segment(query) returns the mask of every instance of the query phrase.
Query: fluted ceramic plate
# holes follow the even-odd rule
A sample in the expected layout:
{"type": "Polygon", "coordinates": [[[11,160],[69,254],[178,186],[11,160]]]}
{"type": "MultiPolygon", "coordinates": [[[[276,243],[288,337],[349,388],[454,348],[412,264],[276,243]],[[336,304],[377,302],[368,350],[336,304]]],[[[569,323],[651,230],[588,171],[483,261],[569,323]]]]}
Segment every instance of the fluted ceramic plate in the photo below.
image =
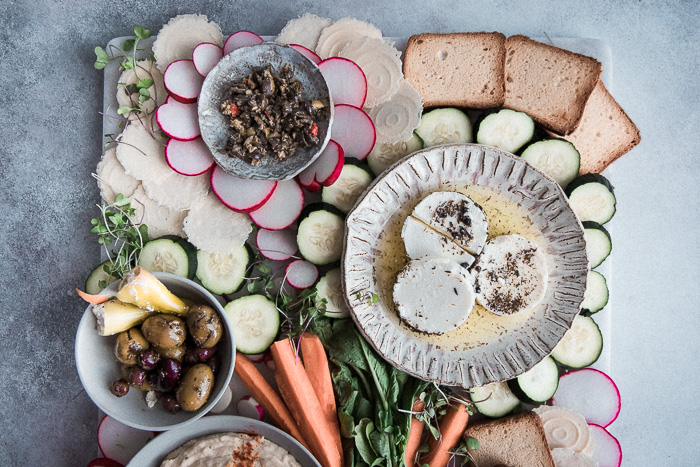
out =
{"type": "Polygon", "coordinates": [[[363,335],[384,358],[402,370],[422,379],[467,388],[510,379],[528,370],[550,353],[569,327],[580,310],[586,284],[588,264],[582,226],[569,205],[566,196],[557,183],[516,156],[487,146],[467,144],[440,146],[420,151],[398,162],[376,179],[348,215],[342,268],[344,295],[351,308],[352,316],[363,335]],[[400,320],[393,304],[392,289],[396,275],[406,263],[407,259],[400,234],[402,223],[418,202],[430,193],[447,190],[464,192],[483,207],[489,220],[489,239],[497,235],[518,233],[538,244],[545,252],[549,273],[546,294],[541,303],[531,311],[507,317],[494,315],[477,305],[465,324],[453,331],[440,335],[429,335],[412,330],[400,320]]]}
{"type": "Polygon", "coordinates": [[[204,81],[198,102],[199,121],[202,138],[209,148],[217,164],[226,172],[242,178],[268,180],[287,180],[293,178],[318,157],[325,147],[330,137],[330,129],[333,117],[333,105],[328,86],[317,65],[302,54],[288,46],[269,42],[265,42],[261,44],[238,48],[225,56],[209,73],[204,81]],[[328,118],[324,120],[317,120],[319,144],[310,148],[299,148],[293,155],[282,161],[272,158],[265,158],[256,166],[242,159],[229,156],[224,150],[230,134],[229,119],[221,113],[220,106],[228,97],[230,86],[248,76],[254,68],[266,67],[270,63],[278,74],[286,64],[290,66],[296,79],[302,84],[302,100],[319,100],[330,109],[328,118]]]}

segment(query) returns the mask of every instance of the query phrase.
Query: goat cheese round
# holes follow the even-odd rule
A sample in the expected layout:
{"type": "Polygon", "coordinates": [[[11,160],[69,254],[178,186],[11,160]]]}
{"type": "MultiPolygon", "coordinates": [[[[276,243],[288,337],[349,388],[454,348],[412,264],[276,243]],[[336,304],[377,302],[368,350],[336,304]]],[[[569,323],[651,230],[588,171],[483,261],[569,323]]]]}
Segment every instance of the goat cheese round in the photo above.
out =
{"type": "Polygon", "coordinates": [[[474,257],[451,240],[416,218],[409,216],[404,222],[401,234],[406,252],[409,258],[414,259],[419,259],[427,257],[440,257],[453,260],[464,267],[470,267],[475,261],[474,257]]]}
{"type": "Polygon", "coordinates": [[[476,299],[485,309],[497,315],[508,316],[531,310],[544,298],[548,279],[548,269],[545,256],[541,249],[533,242],[524,237],[515,234],[495,237],[487,243],[474,268],[476,299]]]}
{"type": "Polygon", "coordinates": [[[459,327],[466,321],[475,304],[475,294],[471,276],[468,271],[454,261],[437,258],[427,258],[410,261],[398,275],[393,290],[393,299],[400,318],[413,329],[430,334],[443,334],[459,327]]]}

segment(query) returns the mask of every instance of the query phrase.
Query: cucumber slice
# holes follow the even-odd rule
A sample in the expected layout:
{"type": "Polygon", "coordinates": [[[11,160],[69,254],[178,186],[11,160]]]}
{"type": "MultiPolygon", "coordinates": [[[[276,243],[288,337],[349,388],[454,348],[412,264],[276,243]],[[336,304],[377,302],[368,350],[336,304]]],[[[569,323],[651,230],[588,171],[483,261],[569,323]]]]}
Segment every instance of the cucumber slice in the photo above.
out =
{"type": "Polygon", "coordinates": [[[372,171],[376,176],[385,170],[395,162],[410,154],[423,148],[423,140],[413,132],[411,138],[406,141],[394,144],[382,143],[376,144],[366,159],[372,171]]]}
{"type": "Polygon", "coordinates": [[[509,152],[514,153],[532,140],[535,134],[535,124],[533,119],[525,113],[516,111],[509,109],[503,109],[499,111],[488,115],[479,123],[476,138],[477,143],[493,146],[509,152]]]}
{"type": "Polygon", "coordinates": [[[611,238],[607,230],[598,223],[591,221],[586,221],[582,223],[584,230],[584,238],[586,242],[586,249],[591,270],[597,267],[611,254],[612,245],[611,238]]]}
{"type": "Polygon", "coordinates": [[[503,416],[511,412],[520,405],[520,401],[513,393],[506,382],[498,382],[479,387],[471,388],[470,390],[472,401],[479,412],[489,417],[495,418],[503,416]]]}
{"type": "Polygon", "coordinates": [[[86,293],[94,295],[98,294],[108,285],[117,280],[117,278],[108,274],[103,268],[107,265],[111,265],[111,261],[107,260],[96,267],[91,271],[86,280],[84,288],[86,293]],[[100,286],[100,281],[104,281],[104,285],[100,286]]]}
{"type": "Polygon", "coordinates": [[[319,304],[322,299],[326,299],[325,308],[325,315],[332,318],[344,318],[349,316],[349,310],[342,293],[341,276],[341,272],[340,268],[334,268],[329,271],[320,279],[316,285],[316,303],[319,304]]]}
{"type": "Polygon", "coordinates": [[[224,308],[227,317],[230,321],[233,332],[234,342],[237,350],[245,354],[260,354],[266,351],[274,341],[278,333],[280,324],[278,311],[274,302],[262,295],[257,294],[242,297],[228,303],[224,308]]]}
{"type": "Polygon", "coordinates": [[[582,313],[586,313],[590,314],[595,313],[603,309],[608,302],[609,298],[609,292],[605,277],[597,271],[589,271],[587,281],[586,290],[584,294],[584,299],[582,303],[582,313]]]}
{"type": "Polygon", "coordinates": [[[235,293],[241,288],[245,280],[246,274],[249,267],[252,263],[254,256],[249,246],[246,244],[228,254],[211,253],[201,250],[197,251],[197,255],[198,263],[196,273],[197,277],[205,288],[213,293],[221,295],[235,293]]]}
{"type": "Polygon", "coordinates": [[[520,156],[533,166],[548,175],[558,183],[562,188],[566,188],[569,183],[577,177],[580,166],[580,155],[572,143],[564,140],[543,140],[534,143],[526,147],[520,156]]]}
{"type": "Polygon", "coordinates": [[[558,368],[555,360],[548,356],[528,371],[519,376],[515,379],[508,382],[509,387],[518,398],[527,403],[539,403],[544,402],[552,398],[558,386],[559,378],[558,368]]]}
{"type": "Polygon", "coordinates": [[[570,205],[581,221],[593,221],[602,225],[611,220],[616,211],[616,200],[613,187],[610,183],[604,176],[597,174],[585,174],[573,180],[566,189],[570,205]]]}
{"type": "Polygon", "coordinates": [[[196,248],[182,238],[163,237],[158,239],[147,242],[142,249],[138,260],[138,264],[150,272],[165,272],[178,275],[190,279],[194,278],[197,265],[196,248]]]}
{"type": "Polygon", "coordinates": [[[596,362],[602,352],[603,344],[603,339],[599,328],[592,318],[579,315],[575,317],[571,327],[553,350],[551,355],[555,360],[561,364],[571,368],[583,368],[591,365],[596,362]]]}
{"type": "Polygon", "coordinates": [[[451,108],[439,108],[426,113],[422,116],[421,123],[415,132],[423,141],[425,148],[443,144],[460,143],[471,143],[473,139],[471,122],[466,114],[459,109],[451,108]]]}
{"type": "Polygon", "coordinates": [[[348,213],[352,208],[362,193],[372,181],[373,177],[370,170],[366,164],[357,165],[356,163],[346,161],[337,180],[331,185],[322,189],[321,197],[323,202],[328,203],[336,207],[344,213],[348,213]]]}
{"type": "Polygon", "coordinates": [[[324,265],[339,261],[342,255],[344,228],[344,220],[341,213],[333,206],[323,203],[319,203],[308,206],[302,214],[297,233],[297,240],[300,254],[307,260],[317,265],[324,265]]]}

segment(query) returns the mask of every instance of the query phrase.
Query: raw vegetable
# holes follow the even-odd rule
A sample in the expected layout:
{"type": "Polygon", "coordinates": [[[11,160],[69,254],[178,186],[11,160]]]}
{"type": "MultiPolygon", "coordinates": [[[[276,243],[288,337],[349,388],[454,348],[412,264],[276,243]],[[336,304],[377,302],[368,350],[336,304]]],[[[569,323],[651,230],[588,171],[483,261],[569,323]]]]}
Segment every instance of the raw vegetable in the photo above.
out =
{"type": "Polygon", "coordinates": [[[340,175],[344,162],[344,152],[341,146],[333,140],[329,140],[327,145],[317,159],[299,174],[298,179],[300,184],[309,191],[318,191],[322,186],[330,186],[337,180],[340,175]]]}
{"type": "Polygon", "coordinates": [[[260,36],[252,32],[244,30],[242,30],[230,35],[227,39],[224,45],[223,50],[224,55],[226,55],[237,49],[242,47],[260,44],[264,41],[260,36]]]}
{"type": "Polygon", "coordinates": [[[306,289],[312,287],[318,279],[319,275],[318,268],[311,262],[300,259],[288,264],[285,273],[286,281],[293,287],[297,289],[306,289]]]}
{"type": "Polygon", "coordinates": [[[419,150],[423,148],[423,141],[413,132],[410,138],[406,141],[394,144],[382,143],[376,143],[372,150],[366,159],[368,164],[376,177],[394,163],[407,155],[419,150]]]}
{"type": "Polygon", "coordinates": [[[352,61],[345,58],[337,57],[334,57],[321,61],[318,65],[321,72],[325,79],[329,89],[332,101],[335,105],[342,104],[346,104],[361,108],[364,104],[367,93],[367,83],[365,75],[360,67],[352,61]]]}
{"type": "Polygon", "coordinates": [[[249,213],[251,220],[258,226],[270,230],[280,230],[288,227],[295,222],[301,213],[304,206],[304,193],[301,187],[295,179],[278,182],[277,186],[271,197],[259,208],[249,213]]]}
{"type": "Polygon", "coordinates": [[[554,394],[558,386],[559,378],[558,368],[555,361],[552,357],[547,356],[532,368],[515,379],[508,382],[509,387],[514,394],[523,402],[534,403],[540,403],[549,400],[554,394]]]}
{"type": "Polygon", "coordinates": [[[80,297],[91,303],[95,303],[82,296],[85,295],[97,295],[107,286],[116,280],[117,278],[113,276],[109,273],[112,261],[108,260],[93,268],[93,269],[88,276],[85,283],[85,292],[78,291],[80,297]]]}
{"type": "Polygon", "coordinates": [[[484,386],[471,388],[470,391],[472,401],[479,412],[489,417],[495,418],[503,416],[509,413],[519,406],[520,402],[509,388],[507,382],[496,382],[484,386]]]}
{"type": "Polygon", "coordinates": [[[599,174],[585,174],[574,179],[567,187],[566,193],[569,197],[569,202],[572,208],[581,221],[593,221],[602,225],[611,220],[615,213],[616,209],[616,200],[613,187],[605,177],[599,174]]]}
{"type": "Polygon", "coordinates": [[[263,295],[255,294],[239,298],[228,303],[224,308],[226,314],[232,325],[235,345],[238,352],[256,354],[262,353],[268,349],[278,334],[280,324],[279,315],[276,304],[263,295]]]}
{"type": "Polygon", "coordinates": [[[345,318],[349,316],[349,310],[342,295],[341,272],[340,268],[335,268],[330,270],[320,279],[316,285],[316,298],[317,306],[320,306],[320,301],[325,300],[323,303],[324,309],[324,315],[331,318],[345,318]]]}
{"type": "Polygon", "coordinates": [[[223,56],[223,49],[216,44],[205,42],[206,43],[201,43],[194,48],[192,55],[192,60],[195,68],[201,76],[206,77],[211,70],[216,66],[223,56]]]}
{"type": "Polygon", "coordinates": [[[601,371],[589,368],[568,372],[560,378],[559,387],[553,399],[553,404],[568,407],[583,415],[588,423],[596,424],[605,427],[609,426],[619,415],[621,403],[619,390],[611,378],[601,371]]]}
{"type": "Polygon", "coordinates": [[[109,416],[105,415],[99,423],[97,437],[100,451],[105,457],[122,464],[126,464],[151,440],[156,436],[153,432],[136,429],[126,425],[109,416]]]}
{"type": "Polygon", "coordinates": [[[365,164],[365,168],[346,161],[341,170],[338,179],[330,186],[323,186],[321,197],[323,202],[328,203],[336,207],[342,212],[347,214],[352,208],[363,191],[371,184],[373,177],[369,168],[365,164]]]}
{"type": "MultiPolygon", "coordinates": [[[[410,430],[409,430],[404,453],[404,461],[407,466],[413,466],[416,462],[416,457],[421,443],[422,433],[423,435],[424,422],[415,417],[411,414],[410,430]]],[[[412,412],[422,412],[425,406],[424,402],[417,400],[412,407],[412,412]]]]}
{"type": "Polygon", "coordinates": [[[215,166],[211,176],[211,184],[212,190],[222,203],[231,209],[238,212],[250,212],[260,208],[270,199],[280,182],[272,181],[244,179],[236,177],[227,173],[218,166],[215,166]]]}
{"type": "Polygon", "coordinates": [[[620,467],[622,460],[622,451],[619,441],[604,428],[595,424],[589,424],[591,431],[591,435],[596,447],[592,456],[598,462],[600,467],[620,467]]]}
{"type": "Polygon", "coordinates": [[[197,103],[184,104],[169,96],[164,105],[159,106],[156,112],[156,119],[162,131],[170,137],[176,139],[186,141],[193,140],[201,136],[197,111],[197,103]]]}
{"type": "Polygon", "coordinates": [[[289,46],[303,55],[318,65],[322,61],[320,57],[316,53],[300,44],[289,44],[289,46]]]}
{"type": "Polygon", "coordinates": [[[582,310],[582,314],[593,314],[603,309],[608,302],[609,298],[609,293],[605,277],[597,271],[589,271],[588,274],[586,289],[584,295],[584,299],[581,306],[582,310]]]}
{"type": "Polygon", "coordinates": [[[247,272],[254,259],[252,251],[246,244],[226,254],[216,253],[212,253],[201,250],[197,251],[197,264],[196,275],[204,287],[211,292],[220,295],[236,293],[242,286],[245,281],[247,272]]]}
{"type": "Polygon", "coordinates": [[[296,354],[289,340],[276,341],[270,348],[275,362],[275,377],[283,399],[297,420],[298,426],[309,446],[309,450],[323,466],[332,467],[341,467],[343,458],[337,448],[338,443],[335,438],[338,434],[333,432],[333,428],[323,416],[323,410],[301,361],[296,354]]]}
{"type": "Polygon", "coordinates": [[[197,70],[192,60],[178,60],[171,63],[165,71],[163,77],[164,86],[170,95],[178,101],[186,104],[196,102],[201,90],[204,78],[197,70]]]}
{"type": "Polygon", "coordinates": [[[451,108],[439,108],[423,114],[420,125],[415,129],[415,133],[422,139],[425,148],[443,144],[460,143],[471,143],[473,139],[471,122],[466,114],[459,109],[451,108]]]}
{"type": "Polygon", "coordinates": [[[268,259],[276,261],[284,261],[291,258],[298,250],[296,239],[296,233],[289,229],[277,230],[258,229],[256,236],[256,241],[257,247],[261,255],[268,259]]]}
{"type": "Polygon", "coordinates": [[[265,415],[261,405],[252,397],[248,395],[241,398],[238,402],[236,407],[238,415],[249,418],[262,421],[265,419],[265,415]]]}
{"type": "Polygon", "coordinates": [[[124,467],[124,465],[114,460],[104,457],[99,457],[90,461],[87,465],[87,467],[124,467]]]}
{"type": "Polygon", "coordinates": [[[142,266],[150,272],[165,272],[178,275],[190,279],[194,279],[197,266],[197,260],[196,249],[187,241],[179,237],[170,236],[149,241],[142,249],[138,261],[138,265],[142,266]]]}
{"type": "Polygon", "coordinates": [[[477,143],[496,147],[508,152],[515,153],[526,144],[533,139],[535,132],[535,125],[533,119],[525,113],[516,111],[509,109],[503,109],[497,112],[491,113],[484,117],[479,123],[476,138],[477,143]]]}
{"type": "Polygon", "coordinates": [[[294,438],[308,449],[308,446],[297,426],[291,413],[282,399],[247,357],[241,353],[237,352],[234,371],[243,384],[261,406],[264,412],[274,424],[294,438]]]}
{"type": "Polygon", "coordinates": [[[335,105],[335,111],[331,131],[332,137],[344,150],[345,157],[353,157],[360,160],[365,159],[374,146],[376,138],[376,134],[373,122],[369,116],[361,109],[357,107],[345,104],[335,105]]]}
{"type": "Polygon", "coordinates": [[[298,227],[297,240],[300,254],[309,261],[318,265],[326,265],[339,260],[342,254],[344,223],[342,215],[336,208],[325,203],[317,203],[306,207],[298,227]]]}
{"type": "Polygon", "coordinates": [[[563,365],[573,368],[582,368],[592,365],[599,357],[602,352],[603,346],[602,334],[599,328],[592,318],[579,315],[575,317],[570,329],[566,331],[563,337],[552,351],[551,356],[558,362],[563,365]]]}
{"type": "Polygon", "coordinates": [[[526,147],[520,157],[525,160],[533,166],[546,174],[556,181],[562,188],[566,188],[569,183],[578,175],[580,164],[580,154],[570,142],[563,140],[542,140],[534,143],[526,147]]]}
{"type": "Polygon", "coordinates": [[[191,176],[201,175],[213,167],[215,163],[210,151],[204,142],[201,138],[190,141],[182,141],[174,139],[169,139],[165,148],[165,159],[169,166],[176,172],[182,175],[191,176]]]}
{"type": "Polygon", "coordinates": [[[80,290],[76,288],[76,292],[82,299],[91,304],[95,305],[103,303],[111,298],[107,295],[97,295],[89,294],[80,290]]]}
{"type": "Polygon", "coordinates": [[[601,225],[593,221],[584,221],[582,224],[584,228],[584,237],[586,244],[587,255],[591,270],[597,267],[610,255],[612,248],[612,243],[610,235],[606,229],[601,225]]]}
{"type": "Polygon", "coordinates": [[[323,345],[318,337],[314,334],[306,332],[300,338],[300,347],[302,352],[304,367],[320,404],[323,416],[326,420],[333,433],[333,440],[336,441],[336,446],[342,458],[343,452],[341,441],[336,404],[331,376],[327,357],[323,345]]]}
{"type": "Polygon", "coordinates": [[[157,311],[163,313],[169,313],[183,316],[187,314],[189,307],[180,299],[169,291],[165,285],[149,272],[141,266],[137,266],[131,271],[125,275],[115,298],[123,302],[132,304],[150,311],[157,311]]]}
{"type": "Polygon", "coordinates": [[[440,419],[439,424],[440,440],[429,436],[428,441],[429,452],[427,458],[420,458],[421,466],[426,464],[430,467],[446,467],[452,456],[451,451],[454,446],[458,444],[467,425],[469,416],[467,409],[466,400],[465,403],[454,402],[440,419]]]}

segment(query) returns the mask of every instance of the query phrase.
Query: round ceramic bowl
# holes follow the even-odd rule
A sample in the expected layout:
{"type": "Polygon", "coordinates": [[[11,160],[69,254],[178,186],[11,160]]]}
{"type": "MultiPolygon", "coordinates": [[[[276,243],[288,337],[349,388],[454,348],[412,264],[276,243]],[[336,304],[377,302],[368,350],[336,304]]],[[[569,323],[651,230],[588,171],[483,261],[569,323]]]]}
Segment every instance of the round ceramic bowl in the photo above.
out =
{"type": "Polygon", "coordinates": [[[520,158],[495,148],[473,144],[440,146],[420,151],[398,162],[376,179],[348,215],[342,268],[344,294],[358,327],[366,338],[383,357],[399,368],[422,379],[468,388],[511,379],[531,368],[549,353],[563,336],[580,310],[586,285],[588,264],[582,226],[558,184],[520,158]],[[544,299],[532,310],[512,316],[497,316],[476,305],[465,323],[456,329],[441,335],[419,333],[403,323],[395,309],[392,290],[396,275],[408,261],[400,234],[403,222],[420,200],[435,191],[461,191],[483,207],[489,221],[489,237],[517,232],[539,245],[545,254],[548,270],[548,280],[544,299]]]}
{"type": "Polygon", "coordinates": [[[268,424],[249,418],[234,416],[207,416],[184,428],[179,428],[160,435],[149,442],[130,462],[127,466],[140,467],[158,467],[166,456],[186,442],[198,438],[219,433],[235,432],[262,436],[285,449],[304,467],[320,467],[320,465],[302,445],[286,433],[268,424]]]}
{"type": "MultiPolygon", "coordinates": [[[[227,320],[221,304],[207,291],[199,285],[185,278],[173,274],[157,272],[153,274],[177,297],[189,299],[196,303],[208,305],[215,309],[221,316],[225,331],[223,337],[217,346],[217,353],[221,360],[221,366],[215,378],[215,384],[208,400],[200,410],[192,412],[180,411],[173,415],[164,409],[158,400],[153,408],[146,406],[145,393],[132,387],[124,397],[116,397],[111,392],[111,384],[121,377],[120,366],[114,355],[116,336],[100,336],[97,332],[97,324],[90,305],[85,311],[78,327],[75,345],[75,358],[79,377],[88,395],[99,408],[108,415],[125,424],[138,429],[157,431],[163,431],[189,424],[203,416],[214,406],[224,393],[232,377],[235,358],[235,348],[231,325],[227,320]]],[[[115,281],[100,294],[112,296],[116,295],[119,281],[115,281]]]]}
{"type": "Polygon", "coordinates": [[[266,42],[262,44],[238,48],[227,55],[209,72],[203,84],[198,103],[199,122],[202,138],[209,148],[217,164],[229,174],[243,178],[266,180],[288,180],[297,175],[320,155],[330,138],[330,129],[333,118],[333,105],[328,86],[317,65],[299,52],[285,45],[266,42]],[[227,98],[231,84],[240,81],[251,73],[252,69],[266,66],[271,64],[278,73],[284,65],[290,65],[296,78],[302,83],[302,98],[320,101],[330,109],[328,120],[317,121],[319,144],[311,148],[305,149],[299,148],[293,155],[282,161],[267,157],[257,165],[253,165],[241,159],[229,156],[224,150],[230,134],[228,118],[221,113],[220,106],[227,98]]]}

